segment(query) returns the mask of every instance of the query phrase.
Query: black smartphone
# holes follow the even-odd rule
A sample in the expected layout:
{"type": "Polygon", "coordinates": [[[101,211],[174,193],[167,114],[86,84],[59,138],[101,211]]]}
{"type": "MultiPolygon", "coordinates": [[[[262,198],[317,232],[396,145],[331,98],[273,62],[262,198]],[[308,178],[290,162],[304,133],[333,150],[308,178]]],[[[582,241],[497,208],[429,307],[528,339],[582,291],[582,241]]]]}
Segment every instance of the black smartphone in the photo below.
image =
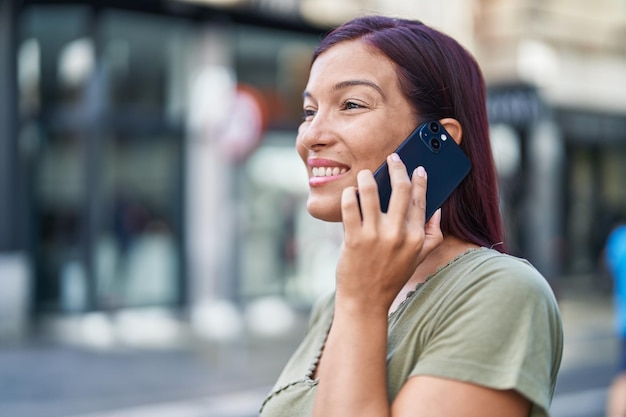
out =
{"type": "MultiPolygon", "coordinates": [[[[418,166],[423,166],[427,172],[426,219],[428,220],[432,215],[445,201],[471,170],[471,163],[465,154],[439,121],[429,121],[418,126],[401,144],[395,151],[404,163],[410,176],[418,166]]],[[[387,212],[392,189],[387,163],[385,162],[375,171],[374,176],[378,186],[381,210],[387,212]]]]}

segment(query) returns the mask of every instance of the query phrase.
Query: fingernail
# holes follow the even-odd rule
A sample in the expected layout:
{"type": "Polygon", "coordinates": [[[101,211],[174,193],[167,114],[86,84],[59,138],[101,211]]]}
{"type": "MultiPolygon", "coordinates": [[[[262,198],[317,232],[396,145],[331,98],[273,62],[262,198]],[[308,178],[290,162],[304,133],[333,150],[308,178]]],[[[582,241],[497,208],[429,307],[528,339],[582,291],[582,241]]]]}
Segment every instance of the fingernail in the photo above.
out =
{"type": "Polygon", "coordinates": [[[395,161],[399,161],[401,160],[398,154],[397,153],[393,153],[390,155],[392,160],[395,161]]]}
{"type": "Polygon", "coordinates": [[[425,169],[421,166],[419,166],[416,170],[417,175],[421,177],[426,177],[426,173],[425,169]]]}

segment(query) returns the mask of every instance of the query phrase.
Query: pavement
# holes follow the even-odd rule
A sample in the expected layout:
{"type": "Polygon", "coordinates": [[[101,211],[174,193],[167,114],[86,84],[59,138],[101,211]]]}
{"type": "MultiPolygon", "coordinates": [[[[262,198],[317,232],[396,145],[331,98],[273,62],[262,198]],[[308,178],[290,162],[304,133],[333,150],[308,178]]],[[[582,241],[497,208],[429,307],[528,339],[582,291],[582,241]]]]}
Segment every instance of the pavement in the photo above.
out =
{"type": "MultiPolygon", "coordinates": [[[[302,336],[307,318],[306,312],[300,312],[288,332],[275,336],[245,334],[234,339],[212,342],[187,337],[184,344],[155,347],[121,345],[89,346],[63,342],[51,337],[35,337],[17,344],[0,346],[0,417],[256,417],[259,406],[286,361],[302,336]]],[[[596,289],[583,279],[560,293],[559,299],[565,327],[565,344],[562,368],[552,409],[553,417],[601,417],[607,388],[615,366],[617,346],[612,327],[612,304],[607,292],[596,289]]]]}
{"type": "Polygon", "coordinates": [[[563,320],[565,341],[562,362],[554,398],[552,404],[551,417],[604,417],[606,399],[608,387],[616,373],[619,350],[619,343],[614,331],[613,308],[610,290],[605,284],[594,282],[591,278],[581,277],[569,280],[571,285],[565,286],[559,298],[560,308],[563,320]]]}
{"type": "MultiPolygon", "coordinates": [[[[276,335],[242,334],[238,337],[221,340],[207,340],[185,334],[180,338],[184,341],[177,344],[129,342],[105,343],[102,336],[79,340],[67,337],[67,333],[78,334],[80,328],[63,319],[63,331],[59,331],[59,320],[52,325],[48,319],[44,329],[22,343],[0,346],[0,417],[175,417],[240,417],[257,415],[259,407],[285,363],[303,336],[309,314],[302,310],[295,317],[289,331],[276,335]]],[[[93,318],[82,318],[80,323],[87,321],[94,325],[93,318]]]]}

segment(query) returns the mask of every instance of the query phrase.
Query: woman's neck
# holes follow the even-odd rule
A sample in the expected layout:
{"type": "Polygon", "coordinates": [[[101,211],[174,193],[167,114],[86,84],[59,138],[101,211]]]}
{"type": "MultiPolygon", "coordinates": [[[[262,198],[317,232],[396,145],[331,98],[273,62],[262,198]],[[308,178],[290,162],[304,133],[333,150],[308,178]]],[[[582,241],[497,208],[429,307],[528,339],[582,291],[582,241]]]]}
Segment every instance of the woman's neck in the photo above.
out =
{"type": "Polygon", "coordinates": [[[417,268],[415,272],[409,280],[408,283],[412,284],[413,286],[425,281],[428,276],[433,274],[440,268],[446,265],[457,257],[471,249],[478,248],[478,245],[460,239],[454,236],[447,236],[439,246],[431,252],[417,268]]]}
{"type": "Polygon", "coordinates": [[[471,249],[479,248],[479,245],[464,241],[454,236],[446,236],[441,244],[427,256],[421,264],[417,268],[412,276],[407,282],[403,288],[396,297],[390,309],[390,313],[394,311],[402,301],[406,299],[408,293],[414,290],[417,285],[424,282],[428,276],[434,274],[437,270],[446,265],[459,256],[471,249]]]}

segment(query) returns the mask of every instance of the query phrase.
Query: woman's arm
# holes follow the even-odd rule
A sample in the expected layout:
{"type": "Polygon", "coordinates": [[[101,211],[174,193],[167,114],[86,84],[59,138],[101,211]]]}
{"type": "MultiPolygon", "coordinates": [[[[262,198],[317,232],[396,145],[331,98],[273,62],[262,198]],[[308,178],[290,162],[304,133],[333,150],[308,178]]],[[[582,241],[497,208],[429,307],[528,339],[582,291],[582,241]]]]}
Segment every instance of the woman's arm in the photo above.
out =
{"type": "Polygon", "coordinates": [[[381,214],[375,184],[370,172],[359,173],[358,182],[361,201],[362,220],[353,188],[347,189],[342,197],[342,212],[345,230],[345,238],[337,270],[337,284],[334,319],[317,372],[319,379],[313,415],[317,417],[385,417],[389,416],[442,417],[492,417],[520,417],[528,415],[530,402],[514,391],[500,391],[458,381],[432,377],[416,376],[409,379],[391,406],[387,393],[386,368],[388,311],[395,297],[427,254],[440,244],[443,238],[439,227],[440,215],[438,211],[424,228],[426,176],[423,170],[417,170],[411,182],[402,163],[391,156],[388,161],[394,194],[387,214],[381,214]]]}
{"type": "Polygon", "coordinates": [[[313,416],[322,417],[376,416],[381,417],[391,415],[386,385],[386,358],[388,311],[395,297],[427,254],[440,244],[443,239],[439,226],[440,212],[436,213],[425,228],[425,204],[426,174],[422,168],[417,169],[411,181],[402,162],[395,154],[387,158],[393,190],[387,214],[381,213],[375,181],[370,171],[363,171],[358,174],[358,184],[360,195],[360,212],[354,188],[346,189],[342,196],[342,214],[345,235],[341,254],[337,269],[334,319],[317,372],[319,382],[313,416]]]}
{"type": "Polygon", "coordinates": [[[323,416],[428,417],[527,417],[530,411],[530,402],[515,390],[496,390],[465,382],[428,376],[413,376],[406,382],[390,408],[386,388],[386,344],[387,322],[386,316],[363,314],[353,311],[336,311],[336,317],[324,353],[324,357],[319,374],[323,375],[319,383],[314,415],[323,416]]]}
{"type": "Polygon", "coordinates": [[[386,388],[386,355],[387,313],[371,312],[364,313],[356,309],[338,303],[335,307],[335,313],[333,323],[327,339],[317,373],[319,380],[313,416],[321,417],[377,416],[382,417],[391,415],[386,388]]]}
{"type": "Polygon", "coordinates": [[[395,417],[443,417],[447,416],[464,417],[528,417],[530,410],[530,401],[514,390],[496,390],[473,384],[459,381],[427,376],[410,377],[403,387],[393,403],[391,415],[395,417]]]}

